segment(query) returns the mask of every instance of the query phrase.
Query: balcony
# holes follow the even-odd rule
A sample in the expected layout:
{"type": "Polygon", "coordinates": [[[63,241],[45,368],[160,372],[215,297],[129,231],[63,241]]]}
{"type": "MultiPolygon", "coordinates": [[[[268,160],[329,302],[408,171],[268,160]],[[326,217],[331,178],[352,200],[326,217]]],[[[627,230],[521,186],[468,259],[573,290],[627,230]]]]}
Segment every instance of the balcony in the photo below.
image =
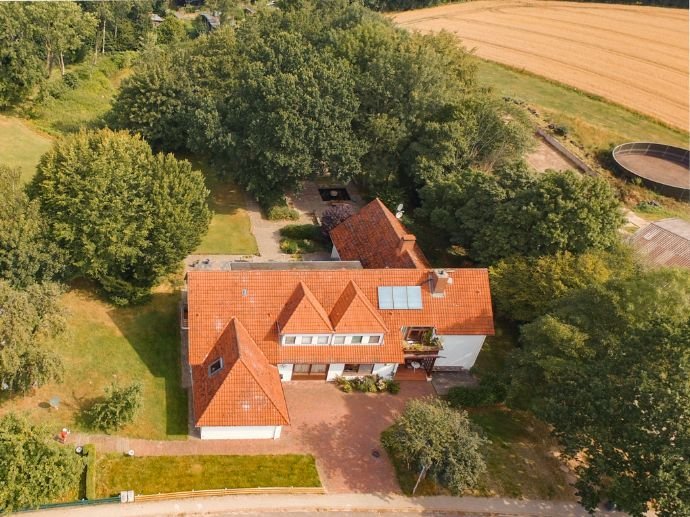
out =
{"type": "Polygon", "coordinates": [[[402,341],[402,349],[405,354],[418,355],[436,355],[443,347],[442,341],[436,336],[433,328],[427,327],[413,327],[406,329],[405,337],[402,341]]]}

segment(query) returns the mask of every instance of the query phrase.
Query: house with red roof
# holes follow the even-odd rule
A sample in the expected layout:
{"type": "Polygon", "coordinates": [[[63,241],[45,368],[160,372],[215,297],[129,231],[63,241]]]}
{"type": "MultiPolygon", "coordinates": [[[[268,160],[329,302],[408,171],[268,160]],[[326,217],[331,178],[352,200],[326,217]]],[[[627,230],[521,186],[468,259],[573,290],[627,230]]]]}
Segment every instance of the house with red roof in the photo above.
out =
{"type": "Polygon", "coordinates": [[[283,391],[283,383],[290,381],[328,382],[343,377],[375,375],[386,378],[429,379],[434,369],[471,368],[486,337],[494,331],[487,269],[432,269],[414,239],[379,200],[374,201],[333,229],[331,237],[340,261],[274,264],[233,263],[229,269],[188,271],[183,309],[184,362],[189,386],[194,423],[202,439],[225,438],[279,438],[282,427],[291,423],[283,391]]]}

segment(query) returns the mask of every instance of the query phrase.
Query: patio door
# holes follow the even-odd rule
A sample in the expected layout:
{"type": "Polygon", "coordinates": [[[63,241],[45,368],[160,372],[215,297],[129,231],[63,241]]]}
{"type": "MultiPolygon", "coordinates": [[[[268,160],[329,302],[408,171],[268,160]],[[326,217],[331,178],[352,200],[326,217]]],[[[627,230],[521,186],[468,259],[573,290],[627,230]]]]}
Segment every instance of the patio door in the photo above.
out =
{"type": "Polygon", "coordinates": [[[327,376],[328,364],[294,364],[292,379],[295,380],[325,380],[327,376]]]}

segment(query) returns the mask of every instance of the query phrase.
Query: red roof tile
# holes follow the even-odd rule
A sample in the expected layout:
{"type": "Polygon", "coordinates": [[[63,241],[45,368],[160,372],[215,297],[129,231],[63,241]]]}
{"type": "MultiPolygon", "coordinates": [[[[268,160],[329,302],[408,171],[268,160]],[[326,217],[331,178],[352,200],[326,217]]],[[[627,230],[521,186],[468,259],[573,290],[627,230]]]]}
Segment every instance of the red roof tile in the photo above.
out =
{"type": "Polygon", "coordinates": [[[202,362],[192,366],[194,419],[196,426],[256,426],[285,425],[289,423],[289,416],[280,378],[276,367],[271,365],[247,331],[236,318],[232,317],[202,362]],[[208,367],[219,359],[223,359],[223,366],[221,370],[210,376],[208,367]]]}
{"type": "MultiPolygon", "coordinates": [[[[240,320],[271,364],[291,363],[399,363],[403,361],[401,328],[407,326],[435,326],[439,335],[493,335],[493,322],[487,269],[460,269],[448,272],[452,282],[447,286],[445,297],[432,297],[430,287],[431,269],[380,269],[322,271],[279,270],[275,271],[192,271],[187,274],[189,326],[189,360],[192,365],[202,364],[219,341],[225,324],[234,317],[240,320]],[[345,317],[340,309],[351,294],[342,299],[345,290],[354,282],[369,306],[353,297],[346,320],[373,323],[369,311],[373,308],[387,329],[382,345],[322,345],[280,346],[277,322],[286,304],[302,284],[324,310],[340,322],[345,317]],[[385,310],[378,309],[378,286],[421,286],[423,309],[385,310]]],[[[369,331],[378,334],[378,328],[369,331]]],[[[300,327],[294,319],[295,329],[300,327]]]]}
{"type": "Polygon", "coordinates": [[[356,214],[348,218],[333,229],[330,233],[331,239],[342,261],[359,260],[365,268],[429,268],[428,263],[414,236],[408,232],[400,222],[378,198],[365,206],[356,214]]]}
{"type": "Polygon", "coordinates": [[[309,333],[318,334],[330,334],[334,330],[327,314],[322,306],[303,282],[299,282],[280,315],[277,319],[281,334],[309,333]]]}
{"type": "Polygon", "coordinates": [[[376,310],[367,299],[354,281],[350,281],[345,288],[330,313],[330,318],[336,332],[353,334],[358,333],[386,333],[388,329],[376,310]]]}

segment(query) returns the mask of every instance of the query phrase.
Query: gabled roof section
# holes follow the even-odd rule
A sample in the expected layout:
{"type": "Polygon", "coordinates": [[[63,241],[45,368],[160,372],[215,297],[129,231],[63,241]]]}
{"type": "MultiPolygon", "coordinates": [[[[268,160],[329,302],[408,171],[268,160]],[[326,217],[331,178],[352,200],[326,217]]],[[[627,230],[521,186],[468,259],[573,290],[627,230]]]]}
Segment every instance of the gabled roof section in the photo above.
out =
{"type": "Polygon", "coordinates": [[[272,366],[242,324],[236,318],[232,318],[203,363],[193,366],[194,408],[195,425],[199,427],[204,426],[256,426],[285,425],[289,424],[289,416],[280,378],[276,367],[272,366]],[[209,366],[220,359],[223,361],[223,368],[211,376],[209,366]]]}
{"type": "Polygon", "coordinates": [[[673,267],[681,267],[690,268],[690,223],[676,218],[670,218],[653,222],[637,231],[629,241],[634,248],[645,257],[646,261],[654,265],[673,267]]]}
{"type": "Polygon", "coordinates": [[[388,329],[376,310],[367,299],[355,282],[352,279],[346,286],[331,311],[330,316],[331,321],[336,332],[344,333],[375,332],[385,333],[388,329]]]}
{"type": "Polygon", "coordinates": [[[330,233],[331,240],[338,252],[340,259],[346,261],[359,260],[365,268],[428,268],[429,264],[421,249],[417,244],[414,235],[410,234],[388,208],[377,198],[365,206],[356,214],[348,218],[333,229],[330,233]]]}
{"type": "Polygon", "coordinates": [[[279,325],[281,334],[330,333],[334,331],[327,313],[321,304],[303,282],[299,282],[291,296],[277,320],[279,325]]]}

